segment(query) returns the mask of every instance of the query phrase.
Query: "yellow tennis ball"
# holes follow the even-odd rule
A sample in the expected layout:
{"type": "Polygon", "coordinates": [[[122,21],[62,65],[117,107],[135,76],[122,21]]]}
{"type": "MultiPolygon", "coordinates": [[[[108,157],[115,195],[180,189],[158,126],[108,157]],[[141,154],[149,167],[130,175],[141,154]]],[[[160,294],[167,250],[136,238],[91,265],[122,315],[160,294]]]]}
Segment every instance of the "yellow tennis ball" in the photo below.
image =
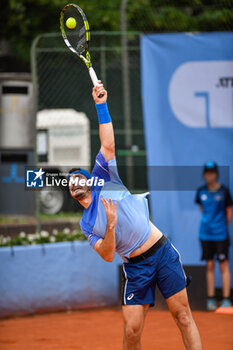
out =
{"type": "Polygon", "coordinates": [[[69,17],[66,21],[66,26],[70,29],[74,29],[75,28],[77,23],[76,22],[75,18],[71,17],[69,17]]]}

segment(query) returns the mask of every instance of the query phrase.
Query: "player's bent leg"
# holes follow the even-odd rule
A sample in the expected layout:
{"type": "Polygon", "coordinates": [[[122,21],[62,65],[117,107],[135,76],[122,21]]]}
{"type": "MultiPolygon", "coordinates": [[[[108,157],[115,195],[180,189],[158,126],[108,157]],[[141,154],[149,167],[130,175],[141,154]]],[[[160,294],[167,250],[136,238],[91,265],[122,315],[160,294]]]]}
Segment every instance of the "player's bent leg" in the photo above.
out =
{"type": "Polygon", "coordinates": [[[149,303],[145,305],[124,305],[123,304],[122,309],[124,324],[124,330],[123,349],[126,350],[140,350],[141,348],[141,336],[144,324],[146,313],[149,307],[149,303]]]}
{"type": "Polygon", "coordinates": [[[166,299],[167,304],[170,311],[177,325],[181,332],[184,344],[187,350],[202,350],[201,340],[198,329],[192,316],[191,310],[190,309],[187,295],[186,288],[166,299]]]}

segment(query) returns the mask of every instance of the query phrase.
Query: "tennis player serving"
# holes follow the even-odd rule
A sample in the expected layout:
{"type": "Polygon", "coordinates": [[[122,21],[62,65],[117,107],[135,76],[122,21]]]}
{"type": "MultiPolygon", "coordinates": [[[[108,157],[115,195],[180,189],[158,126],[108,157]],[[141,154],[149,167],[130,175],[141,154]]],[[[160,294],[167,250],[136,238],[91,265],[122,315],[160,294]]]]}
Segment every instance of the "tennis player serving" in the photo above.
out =
{"type": "Polygon", "coordinates": [[[96,159],[95,165],[91,174],[83,169],[72,169],[68,176],[70,195],[84,207],[83,216],[80,223],[82,230],[88,239],[91,245],[104,260],[112,262],[116,251],[123,259],[123,273],[122,308],[124,323],[124,329],[123,350],[136,350],[141,349],[140,340],[146,314],[150,306],[154,306],[155,288],[157,284],[166,301],[170,311],[181,332],[185,348],[189,350],[198,350],[202,348],[200,336],[196,325],[193,319],[189,305],[186,291],[187,279],[181,264],[180,254],[170,242],[153,224],[149,219],[147,200],[144,195],[132,195],[123,184],[118,174],[115,153],[115,147],[113,126],[107,105],[107,92],[100,80],[93,89],[92,95],[96,106],[99,122],[99,134],[101,147],[96,159]],[[88,186],[88,180],[92,177],[104,179],[104,186],[88,186]],[[80,186],[81,179],[84,185],[80,186]]]}

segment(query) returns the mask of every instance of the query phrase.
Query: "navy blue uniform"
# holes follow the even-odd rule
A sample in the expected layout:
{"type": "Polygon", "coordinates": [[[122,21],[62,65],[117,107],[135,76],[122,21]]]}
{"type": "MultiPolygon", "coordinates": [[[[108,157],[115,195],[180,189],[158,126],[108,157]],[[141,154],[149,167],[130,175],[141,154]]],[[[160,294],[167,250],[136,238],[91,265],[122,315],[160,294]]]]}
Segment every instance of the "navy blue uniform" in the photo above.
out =
{"type": "Polygon", "coordinates": [[[199,237],[201,241],[203,250],[202,260],[212,260],[216,253],[218,260],[222,261],[228,258],[228,245],[229,247],[228,231],[226,213],[226,207],[232,206],[232,199],[229,190],[226,186],[221,185],[219,189],[215,191],[209,191],[206,185],[198,189],[195,202],[202,206],[202,216],[200,226],[200,232],[199,237]]]}

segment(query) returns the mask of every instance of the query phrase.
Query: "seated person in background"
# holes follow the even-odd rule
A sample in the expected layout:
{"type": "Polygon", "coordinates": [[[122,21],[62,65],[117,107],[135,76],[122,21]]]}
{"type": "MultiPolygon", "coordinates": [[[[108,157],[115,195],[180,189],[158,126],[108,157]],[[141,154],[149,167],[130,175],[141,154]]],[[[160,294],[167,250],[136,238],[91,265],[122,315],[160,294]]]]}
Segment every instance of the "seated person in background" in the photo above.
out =
{"type": "Polygon", "coordinates": [[[215,263],[214,258],[216,257],[219,262],[222,279],[222,292],[223,298],[220,307],[230,307],[231,305],[230,297],[231,277],[228,258],[229,243],[228,228],[232,218],[232,199],[228,188],[218,182],[218,165],[214,162],[209,162],[205,164],[203,174],[206,184],[202,187],[198,189],[196,196],[196,203],[199,204],[202,212],[202,216],[200,226],[200,235],[199,235],[202,246],[202,260],[207,260],[207,310],[214,311],[217,307],[217,302],[215,296],[215,263]]]}

